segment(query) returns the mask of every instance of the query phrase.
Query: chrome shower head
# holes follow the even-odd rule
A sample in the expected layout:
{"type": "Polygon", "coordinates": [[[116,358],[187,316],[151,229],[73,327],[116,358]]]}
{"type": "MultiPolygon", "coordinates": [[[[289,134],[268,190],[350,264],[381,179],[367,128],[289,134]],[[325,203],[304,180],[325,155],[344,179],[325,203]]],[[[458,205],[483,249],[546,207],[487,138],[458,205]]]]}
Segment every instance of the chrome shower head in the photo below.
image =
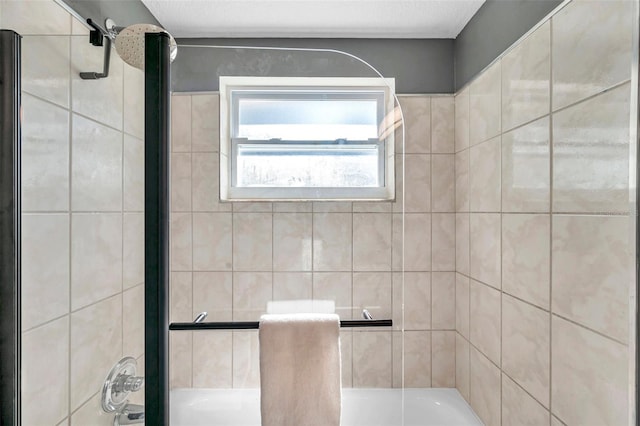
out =
{"type": "MultiPolygon", "coordinates": [[[[150,24],[136,24],[123,28],[119,28],[115,26],[107,29],[115,35],[115,45],[116,51],[123,61],[132,66],[139,69],[144,70],[145,56],[145,51],[144,47],[145,39],[145,33],[165,32],[163,28],[150,24]]],[[[170,56],[172,63],[177,55],[177,44],[174,38],[170,34],[170,56]]]]}

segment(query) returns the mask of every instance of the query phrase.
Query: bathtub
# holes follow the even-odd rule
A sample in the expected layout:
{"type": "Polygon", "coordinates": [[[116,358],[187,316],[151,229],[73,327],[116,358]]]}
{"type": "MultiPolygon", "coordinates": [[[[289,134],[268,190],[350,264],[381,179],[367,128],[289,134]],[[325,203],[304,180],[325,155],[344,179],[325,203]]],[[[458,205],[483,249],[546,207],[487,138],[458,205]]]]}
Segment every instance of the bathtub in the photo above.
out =
{"type": "MultiPolygon", "coordinates": [[[[456,389],[440,388],[412,389],[357,389],[343,388],[341,426],[452,426],[483,425],[456,389]]],[[[170,396],[170,426],[260,426],[260,398],[259,389],[173,389],[170,396]]]]}

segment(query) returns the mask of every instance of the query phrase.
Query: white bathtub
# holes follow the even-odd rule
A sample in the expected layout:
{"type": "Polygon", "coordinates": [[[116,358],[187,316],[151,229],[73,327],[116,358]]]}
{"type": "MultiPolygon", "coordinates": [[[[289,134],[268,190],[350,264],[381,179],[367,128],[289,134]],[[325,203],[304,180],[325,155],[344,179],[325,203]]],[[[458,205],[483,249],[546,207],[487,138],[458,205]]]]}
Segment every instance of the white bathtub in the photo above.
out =
{"type": "MultiPolygon", "coordinates": [[[[343,389],[341,426],[452,426],[483,425],[456,389],[434,388],[426,389],[355,389],[343,389]]],[[[260,426],[260,395],[258,389],[176,389],[171,391],[170,426],[260,426]]]]}

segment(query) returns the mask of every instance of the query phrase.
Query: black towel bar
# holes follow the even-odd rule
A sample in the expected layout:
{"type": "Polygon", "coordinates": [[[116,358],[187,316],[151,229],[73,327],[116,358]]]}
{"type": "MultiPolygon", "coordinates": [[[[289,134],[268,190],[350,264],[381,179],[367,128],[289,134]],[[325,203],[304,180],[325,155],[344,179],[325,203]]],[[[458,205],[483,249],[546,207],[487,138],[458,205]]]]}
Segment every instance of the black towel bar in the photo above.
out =
{"type": "MultiPolygon", "coordinates": [[[[169,325],[169,330],[230,330],[253,329],[259,329],[259,321],[243,321],[239,322],[235,321],[233,322],[201,322],[197,323],[191,322],[186,323],[182,322],[176,322],[169,325]]],[[[340,320],[340,327],[346,328],[367,327],[391,327],[393,324],[391,319],[383,319],[379,320],[340,320]]]]}

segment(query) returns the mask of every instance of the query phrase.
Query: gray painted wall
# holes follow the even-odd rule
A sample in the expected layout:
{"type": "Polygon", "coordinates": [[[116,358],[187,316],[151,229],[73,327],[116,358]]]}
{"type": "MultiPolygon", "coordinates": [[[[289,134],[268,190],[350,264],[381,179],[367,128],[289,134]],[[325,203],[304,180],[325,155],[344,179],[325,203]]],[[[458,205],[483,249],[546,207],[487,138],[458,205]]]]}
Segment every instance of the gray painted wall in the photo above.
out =
{"type": "Polygon", "coordinates": [[[488,65],[503,52],[560,4],[563,0],[487,0],[454,41],[455,71],[455,90],[457,91],[488,65]]]}
{"type": "Polygon", "coordinates": [[[453,40],[381,39],[180,39],[177,58],[172,69],[172,88],[174,92],[218,91],[218,75],[296,76],[345,77],[351,76],[378,77],[369,67],[354,59],[338,53],[318,52],[230,49],[214,49],[203,47],[184,47],[184,45],[263,46],[299,48],[333,49],[350,53],[368,62],[386,77],[396,78],[396,92],[401,93],[452,93],[454,88],[453,49],[453,40]]]}

